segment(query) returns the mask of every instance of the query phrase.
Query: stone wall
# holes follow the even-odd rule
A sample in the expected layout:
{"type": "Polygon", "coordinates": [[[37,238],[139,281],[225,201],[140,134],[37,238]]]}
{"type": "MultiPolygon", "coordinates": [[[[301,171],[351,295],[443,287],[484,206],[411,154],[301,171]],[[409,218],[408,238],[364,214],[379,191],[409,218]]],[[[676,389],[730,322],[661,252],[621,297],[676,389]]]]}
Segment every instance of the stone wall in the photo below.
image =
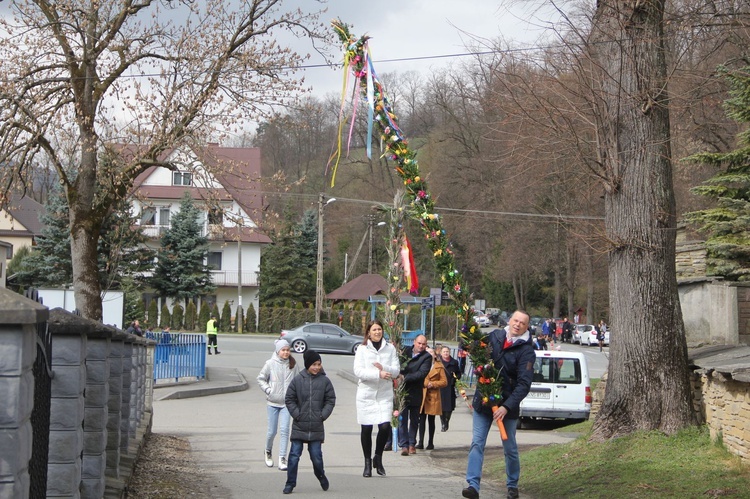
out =
{"type": "Polygon", "coordinates": [[[692,380],[694,389],[695,407],[701,419],[708,427],[713,441],[721,440],[726,448],[732,453],[740,456],[743,462],[750,464],[750,383],[733,379],[729,376],[715,371],[705,371],[699,370],[694,373],[692,380]]]}

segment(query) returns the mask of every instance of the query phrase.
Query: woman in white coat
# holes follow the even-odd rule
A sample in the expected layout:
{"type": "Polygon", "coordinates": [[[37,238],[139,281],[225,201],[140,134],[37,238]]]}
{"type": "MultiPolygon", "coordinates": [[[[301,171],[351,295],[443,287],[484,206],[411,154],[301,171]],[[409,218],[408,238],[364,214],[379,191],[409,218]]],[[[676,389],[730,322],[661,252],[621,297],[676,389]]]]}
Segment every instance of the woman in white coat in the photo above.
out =
{"type": "Polygon", "coordinates": [[[382,462],[382,456],[390,431],[390,423],[393,411],[393,378],[399,376],[400,366],[396,349],[383,338],[384,333],[382,324],[378,319],[368,324],[363,343],[356,351],[353,370],[359,380],[356,398],[357,420],[361,427],[361,443],[365,461],[363,477],[371,477],[373,463],[379,475],[386,475],[382,462]],[[374,457],[372,453],[372,433],[374,424],[378,426],[374,457]]]}

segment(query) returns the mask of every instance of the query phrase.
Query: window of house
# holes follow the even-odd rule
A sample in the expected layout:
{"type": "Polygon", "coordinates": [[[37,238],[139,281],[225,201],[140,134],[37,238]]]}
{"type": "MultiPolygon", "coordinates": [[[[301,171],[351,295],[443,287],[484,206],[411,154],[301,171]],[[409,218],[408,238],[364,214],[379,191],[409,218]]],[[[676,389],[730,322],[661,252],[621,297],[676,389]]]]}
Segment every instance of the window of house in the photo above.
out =
{"type": "Polygon", "coordinates": [[[210,208],[208,214],[208,223],[211,225],[223,225],[223,209],[219,208],[210,208]]]}
{"type": "Polygon", "coordinates": [[[215,270],[222,270],[222,252],[208,252],[207,265],[215,270]]]}
{"type": "Polygon", "coordinates": [[[192,185],[192,174],[188,172],[181,172],[177,171],[173,173],[173,185],[179,186],[180,185],[184,186],[188,186],[192,185]]]}
{"type": "Polygon", "coordinates": [[[140,220],[141,225],[156,225],[156,212],[155,208],[151,207],[143,207],[142,210],[140,220]]]}
{"type": "Polygon", "coordinates": [[[164,207],[159,209],[159,225],[165,226],[169,226],[170,220],[170,210],[168,207],[164,207]]]}

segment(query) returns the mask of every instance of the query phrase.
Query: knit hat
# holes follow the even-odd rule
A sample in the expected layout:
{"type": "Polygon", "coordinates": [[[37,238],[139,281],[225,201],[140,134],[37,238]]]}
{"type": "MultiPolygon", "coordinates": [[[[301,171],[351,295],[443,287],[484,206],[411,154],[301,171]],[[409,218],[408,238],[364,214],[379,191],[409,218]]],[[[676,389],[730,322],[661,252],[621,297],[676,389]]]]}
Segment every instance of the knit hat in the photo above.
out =
{"type": "Polygon", "coordinates": [[[309,369],[309,367],[317,361],[321,361],[321,357],[318,353],[313,350],[308,350],[303,353],[304,363],[305,369],[309,369]]]}
{"type": "Polygon", "coordinates": [[[282,348],[289,348],[290,346],[288,342],[286,340],[282,339],[278,339],[274,342],[275,348],[275,352],[278,354],[282,348]]]}

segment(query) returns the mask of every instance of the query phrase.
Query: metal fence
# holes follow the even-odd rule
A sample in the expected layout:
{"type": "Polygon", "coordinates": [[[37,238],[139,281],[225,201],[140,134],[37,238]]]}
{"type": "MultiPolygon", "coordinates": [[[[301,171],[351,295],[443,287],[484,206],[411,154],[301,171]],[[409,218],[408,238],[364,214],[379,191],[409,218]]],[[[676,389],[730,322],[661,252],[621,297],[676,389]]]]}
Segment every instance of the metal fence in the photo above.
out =
{"type": "MultiPolygon", "coordinates": [[[[53,374],[51,370],[51,355],[52,341],[51,334],[48,329],[48,322],[37,323],[36,348],[36,359],[32,370],[34,377],[34,404],[31,415],[32,435],[32,454],[29,463],[29,474],[30,482],[29,497],[33,499],[46,497],[47,491],[47,469],[49,450],[49,438],[51,403],[51,382],[53,374]]],[[[28,298],[42,304],[42,300],[35,289],[30,288],[24,295],[28,298]]]]}
{"type": "Polygon", "coordinates": [[[206,372],[206,356],[207,346],[206,336],[202,334],[178,333],[166,332],[162,333],[147,333],[146,337],[157,342],[154,354],[154,379],[172,379],[177,381],[181,378],[205,378],[206,372]]]}

